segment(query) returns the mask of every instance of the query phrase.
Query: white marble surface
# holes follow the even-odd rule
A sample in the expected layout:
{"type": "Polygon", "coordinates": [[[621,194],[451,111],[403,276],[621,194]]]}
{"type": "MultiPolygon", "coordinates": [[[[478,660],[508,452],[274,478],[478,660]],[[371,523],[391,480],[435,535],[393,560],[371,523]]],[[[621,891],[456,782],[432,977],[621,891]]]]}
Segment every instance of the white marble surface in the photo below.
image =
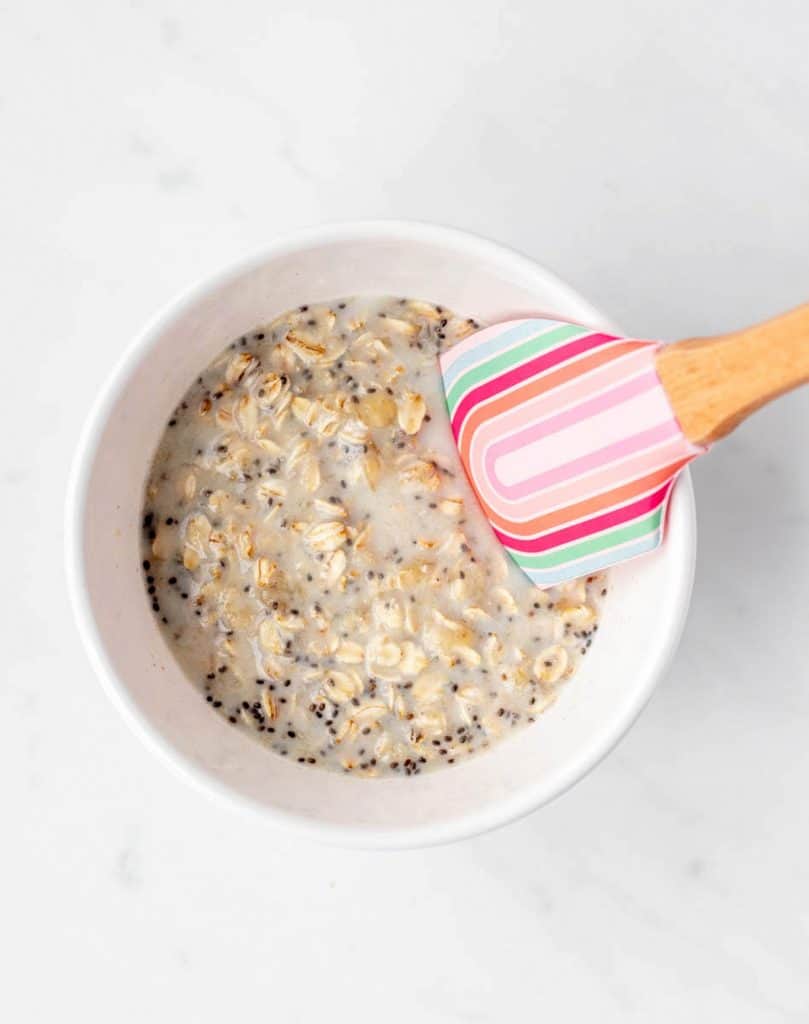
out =
{"type": "Polygon", "coordinates": [[[497,833],[453,847],[386,855],[333,851],[292,841],[185,788],[132,737],[93,679],[72,624],[63,582],[61,504],[68,463],[85,409],[128,338],[155,309],[187,283],[283,231],[328,219],[386,216],[432,219],[480,231],[543,259],[632,332],[672,337],[733,327],[809,298],[808,8],[804,0],[713,0],[482,4],[412,1],[408,5],[240,0],[224,5],[139,0],[123,3],[42,1],[0,10],[0,253],[5,436],[0,460],[3,656],[0,672],[0,760],[3,801],[0,943],[3,1020],[116,1022],[234,1020],[258,1014],[280,1021],[494,1022],[531,1020],[801,1022],[809,1016],[809,685],[805,636],[809,601],[809,393],[796,394],[758,416],[695,470],[702,542],[693,608],[677,663],[627,740],[597,771],[554,806],[497,833]]]}

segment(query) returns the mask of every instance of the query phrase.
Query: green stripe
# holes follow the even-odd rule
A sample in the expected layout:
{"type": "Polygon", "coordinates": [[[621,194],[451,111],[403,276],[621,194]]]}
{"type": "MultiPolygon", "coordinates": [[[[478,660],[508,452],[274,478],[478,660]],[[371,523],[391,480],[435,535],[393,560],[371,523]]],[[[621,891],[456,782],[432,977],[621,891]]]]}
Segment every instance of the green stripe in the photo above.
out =
{"type": "Polygon", "coordinates": [[[545,554],[529,555],[509,548],[510,554],[521,568],[549,569],[567,562],[577,560],[593,553],[640,538],[658,528],[661,522],[663,511],[663,505],[647,517],[596,535],[585,540],[574,542],[545,554]]]}
{"type": "Polygon", "coordinates": [[[493,357],[488,361],[465,372],[453,385],[447,395],[447,401],[451,417],[465,393],[483,381],[493,378],[500,373],[536,356],[560,343],[575,337],[583,336],[590,332],[578,325],[565,325],[541,335],[535,336],[508,350],[493,357]]]}

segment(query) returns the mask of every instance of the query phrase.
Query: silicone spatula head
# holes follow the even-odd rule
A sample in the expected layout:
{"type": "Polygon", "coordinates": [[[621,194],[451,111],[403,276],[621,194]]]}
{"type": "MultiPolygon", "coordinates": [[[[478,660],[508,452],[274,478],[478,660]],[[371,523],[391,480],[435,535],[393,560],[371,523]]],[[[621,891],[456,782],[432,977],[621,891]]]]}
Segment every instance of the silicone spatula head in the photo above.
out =
{"type": "Polygon", "coordinates": [[[662,346],[656,342],[625,338],[561,320],[531,318],[500,323],[472,334],[441,356],[440,365],[453,433],[466,474],[499,541],[534,583],[544,587],[592,573],[651,551],[664,541],[667,503],[679,471],[755,407],[809,378],[809,306],[741,334],[662,346]],[[758,349],[791,319],[780,350],[791,349],[779,375],[770,382],[749,374],[750,345],[758,349]],[[712,399],[715,407],[696,430],[689,430],[681,414],[703,413],[712,399]],[[729,395],[728,374],[739,387],[729,395]]]}

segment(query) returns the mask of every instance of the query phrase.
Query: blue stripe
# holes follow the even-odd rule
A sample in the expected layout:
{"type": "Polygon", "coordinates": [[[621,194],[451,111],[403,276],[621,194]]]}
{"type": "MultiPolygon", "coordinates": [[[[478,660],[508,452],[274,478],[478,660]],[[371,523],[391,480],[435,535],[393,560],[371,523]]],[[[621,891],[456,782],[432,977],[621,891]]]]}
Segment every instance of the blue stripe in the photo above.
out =
{"type": "Polygon", "coordinates": [[[535,585],[547,587],[594,573],[612,565],[617,564],[646,553],[658,547],[662,540],[662,531],[658,528],[647,536],[625,547],[614,547],[579,561],[569,563],[547,570],[542,570],[519,567],[531,580],[535,585]]]}
{"type": "Polygon", "coordinates": [[[449,391],[453,383],[466,369],[479,363],[491,356],[496,355],[533,336],[567,323],[558,321],[541,319],[532,319],[521,325],[511,328],[472,348],[461,356],[448,370],[443,372],[445,394],[449,391]]]}

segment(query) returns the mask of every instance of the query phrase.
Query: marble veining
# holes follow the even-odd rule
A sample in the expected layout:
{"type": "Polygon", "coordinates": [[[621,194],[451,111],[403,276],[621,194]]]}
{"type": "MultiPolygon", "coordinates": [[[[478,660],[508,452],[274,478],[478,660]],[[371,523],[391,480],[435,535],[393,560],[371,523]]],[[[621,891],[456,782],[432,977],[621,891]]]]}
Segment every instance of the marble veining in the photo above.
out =
{"type": "Polygon", "coordinates": [[[545,261],[637,336],[674,338],[734,328],[808,299],[806,271],[809,77],[804,56],[809,13],[806,3],[536,4],[413,3],[399,11],[359,0],[195,5],[179,0],[46,2],[0,11],[0,132],[5,143],[0,194],[5,440],[0,457],[3,651],[0,696],[4,869],[0,877],[4,1018],[18,1023],[60,1019],[74,1006],[86,1022],[182,1019],[204,1024],[264,1013],[278,1020],[447,1024],[534,1020],[778,1024],[809,1019],[809,821],[805,812],[809,768],[806,612],[809,595],[809,476],[802,439],[809,430],[809,397],[798,393],[754,417],[695,469],[701,549],[692,610],[676,663],[636,725],[612,756],[570,793],[528,820],[453,847],[384,855],[323,849],[271,831],[258,819],[210,802],[168,771],[131,735],[93,676],[73,626],[62,575],[62,508],[67,469],[87,408],[128,340],[154,310],[199,276],[261,245],[272,235],[321,221],[380,216],[432,219],[487,234],[545,261]]]}

